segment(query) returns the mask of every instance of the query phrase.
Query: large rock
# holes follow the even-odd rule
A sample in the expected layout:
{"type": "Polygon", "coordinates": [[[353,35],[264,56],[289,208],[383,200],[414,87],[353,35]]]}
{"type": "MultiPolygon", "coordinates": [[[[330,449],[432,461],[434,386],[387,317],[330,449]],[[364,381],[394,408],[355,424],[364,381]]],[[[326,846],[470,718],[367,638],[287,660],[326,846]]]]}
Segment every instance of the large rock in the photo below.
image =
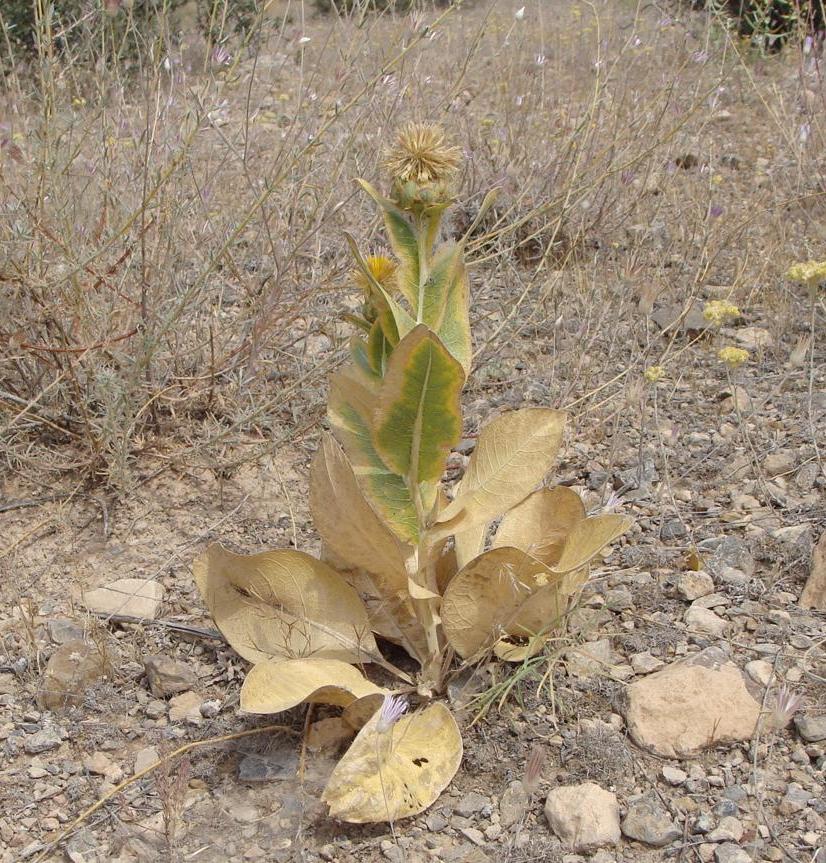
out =
{"type": "Polygon", "coordinates": [[[154,619],[163,598],[164,589],[161,584],[150,579],[125,578],[110,583],[106,586],[82,592],[82,599],[85,606],[91,612],[108,615],[123,615],[148,620],[154,619]]]}
{"type": "Polygon", "coordinates": [[[795,724],[799,733],[804,740],[811,743],[819,742],[826,739],[826,715],[816,716],[800,715],[795,717],[795,724]]]}
{"type": "Polygon", "coordinates": [[[82,704],[87,689],[105,674],[108,660],[102,647],[77,638],[67,642],[57,649],[47,663],[37,695],[37,702],[42,709],[55,710],[72,705],[82,704]]]}
{"type": "Polygon", "coordinates": [[[638,680],[628,686],[624,694],[622,706],[630,736],[641,747],[666,758],[687,758],[707,747],[751,739],[760,713],[760,705],[748,690],[742,673],[719,648],[711,647],[686,660],[670,665],[661,671],[638,680]]]}
{"type": "Polygon", "coordinates": [[[620,842],[619,808],[616,796],[593,783],[585,783],[580,785],[556,787],[548,795],[544,810],[552,830],[559,838],[576,852],[584,852],[620,842]]]}

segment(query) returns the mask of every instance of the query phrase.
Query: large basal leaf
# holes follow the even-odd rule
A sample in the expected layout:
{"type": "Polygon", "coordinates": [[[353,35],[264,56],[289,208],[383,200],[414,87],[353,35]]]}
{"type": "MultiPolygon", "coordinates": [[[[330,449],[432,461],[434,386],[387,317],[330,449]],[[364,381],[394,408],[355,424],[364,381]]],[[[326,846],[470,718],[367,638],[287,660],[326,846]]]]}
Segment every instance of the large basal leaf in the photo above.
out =
{"type": "Polygon", "coordinates": [[[380,730],[380,712],[373,715],[357,736],[332,773],[321,800],[329,804],[331,816],[352,823],[392,822],[421,813],[435,802],[457,772],[462,758],[461,734],[450,711],[441,703],[434,703],[423,710],[403,717],[386,731],[380,730]]]}
{"type": "Polygon", "coordinates": [[[549,566],[555,565],[561,557],[567,536],[576,525],[587,517],[580,495],[566,487],[558,486],[553,488],[537,490],[506,513],[496,533],[492,547],[517,547],[549,566]]]}
{"type": "Polygon", "coordinates": [[[232,647],[244,658],[255,663],[274,657],[291,658],[308,657],[337,659],[347,662],[363,662],[379,655],[369,624],[365,607],[355,590],[336,572],[324,563],[300,551],[280,550],[241,556],[228,551],[218,544],[214,544],[194,562],[193,568],[196,584],[216,624],[232,647]]]}
{"type": "Polygon", "coordinates": [[[614,514],[606,514],[590,517],[577,523],[568,535],[560,558],[551,569],[558,573],[567,573],[579,569],[584,566],[606,546],[627,531],[633,523],[629,518],[614,514]]]}
{"type": "Polygon", "coordinates": [[[265,714],[279,713],[305,702],[322,703],[346,708],[358,699],[371,695],[383,696],[387,691],[368,681],[354,666],[337,660],[309,658],[292,660],[271,659],[256,664],[248,674],[240,691],[240,709],[248,713],[265,714]]]}
{"type": "Polygon", "coordinates": [[[387,467],[375,448],[372,431],[378,393],[371,386],[368,379],[350,367],[331,377],[328,410],[328,418],[336,438],[345,450],[357,479],[370,503],[398,537],[414,544],[418,541],[418,524],[416,511],[405,479],[387,467]]]}
{"type": "Polygon", "coordinates": [[[445,634],[450,644],[461,657],[469,658],[507,637],[530,637],[546,631],[557,621],[563,610],[562,599],[556,597],[561,578],[536,559],[516,548],[498,548],[485,552],[466,566],[451,580],[443,597],[440,613],[445,634]]]}
{"type": "Polygon", "coordinates": [[[407,582],[405,558],[413,550],[404,546],[380,518],[367,500],[341,447],[330,435],[325,434],[312,463],[310,474],[310,505],[314,523],[326,546],[347,563],[348,568],[360,568],[370,573],[384,594],[394,595],[404,590],[407,582]]]}
{"type": "Polygon", "coordinates": [[[418,325],[398,345],[392,354],[382,386],[376,415],[374,440],[377,450],[385,464],[398,474],[408,477],[411,484],[437,481],[442,475],[447,454],[461,435],[460,393],[465,378],[462,368],[430,330],[425,325],[418,325]]]}
{"type": "Polygon", "coordinates": [[[418,320],[424,323],[437,334],[447,349],[462,366],[465,374],[469,374],[472,354],[469,314],[468,280],[461,247],[453,242],[442,246],[434,258],[430,271],[420,287],[418,320]]]}
{"type": "Polygon", "coordinates": [[[404,212],[388,199],[381,196],[373,186],[360,178],[358,183],[379,206],[382,210],[388,237],[393,251],[401,264],[397,276],[397,286],[417,314],[417,290],[420,278],[418,241],[414,231],[404,212]]]}
{"type": "Polygon", "coordinates": [[[489,521],[505,512],[525,498],[540,482],[553,465],[562,440],[566,415],[558,411],[541,408],[529,408],[502,414],[487,425],[480,435],[461,484],[461,491],[449,506],[439,513],[436,520],[448,532],[464,530],[477,523],[489,521]]]}

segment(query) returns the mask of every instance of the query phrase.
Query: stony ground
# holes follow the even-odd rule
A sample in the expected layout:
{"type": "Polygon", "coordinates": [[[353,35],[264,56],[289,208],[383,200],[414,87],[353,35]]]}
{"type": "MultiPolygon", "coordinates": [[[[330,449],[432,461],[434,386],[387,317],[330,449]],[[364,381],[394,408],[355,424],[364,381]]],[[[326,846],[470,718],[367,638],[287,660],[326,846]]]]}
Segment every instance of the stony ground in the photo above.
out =
{"type": "MultiPolygon", "coordinates": [[[[306,506],[307,468],[317,440],[306,433],[262,458],[260,437],[233,441],[227,473],[147,456],[128,496],[97,488],[45,494],[32,477],[10,476],[3,482],[0,637],[0,861],[256,860],[357,863],[376,861],[655,861],[814,861],[826,842],[826,612],[800,602],[826,523],[826,476],[822,462],[826,409],[822,302],[817,312],[814,344],[806,343],[811,311],[804,291],[785,295],[759,258],[767,224],[748,222],[749,278],[740,278],[737,243],[709,251],[702,277],[690,283],[684,262],[699,251],[670,207],[709,185],[706,158],[721,170],[720,198],[728,208],[745,207],[817,240],[822,198],[807,199],[804,211],[748,203],[754,189],[782,200],[796,166],[778,144],[760,148],[755,96],[737,92],[708,129],[704,122],[674,145],[681,156],[640,178],[639,222],[587,240],[585,251],[546,276],[559,286],[564,309],[535,305],[501,343],[480,353],[475,377],[465,396],[467,439],[451,459],[450,482],[460,477],[480,424],[499,410],[533,404],[571,407],[571,430],[554,481],[576,488],[595,510],[614,492],[636,525],[596,566],[562,641],[534,667],[515,669],[496,663],[456,676],[448,693],[463,728],[465,751],[461,772],[435,805],[421,816],[393,825],[343,825],[327,819],[319,797],[337,752],[312,747],[312,726],[325,712],[264,718],[238,712],[238,691],[247,667],[215,633],[192,581],[190,562],[213,539],[247,552],[291,544],[311,552],[319,549],[306,506]],[[707,328],[701,302],[732,295],[744,313],[720,332],[707,328]],[[729,375],[715,357],[720,344],[739,344],[752,352],[749,363],[729,375]],[[668,346],[664,378],[653,384],[641,374],[668,346]],[[580,402],[589,381],[621,383],[580,402]]],[[[476,345],[481,345],[506,320],[512,293],[482,270],[474,273],[476,345]]],[[[306,338],[306,357],[330,363],[343,344],[317,333],[306,338]]],[[[321,411],[322,390],[290,405],[296,424],[321,411]]],[[[758,69],[772,87],[794,86],[794,69],[758,69]]]]}

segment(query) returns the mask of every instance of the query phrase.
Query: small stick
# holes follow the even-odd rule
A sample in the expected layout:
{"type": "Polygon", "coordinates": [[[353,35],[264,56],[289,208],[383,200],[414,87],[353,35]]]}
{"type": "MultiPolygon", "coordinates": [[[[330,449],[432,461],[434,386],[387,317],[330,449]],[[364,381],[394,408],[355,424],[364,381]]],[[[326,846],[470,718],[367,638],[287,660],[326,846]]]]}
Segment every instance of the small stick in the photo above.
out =
{"type": "Polygon", "coordinates": [[[44,859],[44,855],[69,836],[86,820],[111,799],[122,791],[165,763],[196,748],[221,743],[254,735],[274,731],[281,731],[292,732],[290,727],[282,725],[269,725],[258,728],[250,729],[225,735],[210,738],[185,744],[122,782],[81,813],[77,818],[54,839],[49,842],[36,859],[34,863],[39,863],[44,859]]]}
{"type": "Polygon", "coordinates": [[[195,635],[205,638],[220,641],[226,641],[225,637],[217,630],[201,628],[177,621],[160,619],[148,619],[130,615],[105,612],[90,611],[90,615],[103,619],[110,623],[128,623],[165,628],[178,632],[195,635]]]}

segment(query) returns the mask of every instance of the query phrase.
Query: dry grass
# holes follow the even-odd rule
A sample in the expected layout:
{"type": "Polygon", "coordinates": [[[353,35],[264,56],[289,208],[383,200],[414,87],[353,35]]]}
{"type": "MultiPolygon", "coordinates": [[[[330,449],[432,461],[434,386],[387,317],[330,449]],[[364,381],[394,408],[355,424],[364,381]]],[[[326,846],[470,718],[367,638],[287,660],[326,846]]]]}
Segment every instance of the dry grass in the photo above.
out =
{"type": "Polygon", "coordinates": [[[132,62],[85,64],[91,44],[59,57],[44,46],[39,61],[13,67],[4,81],[0,228],[0,395],[3,460],[10,474],[51,492],[75,482],[104,482],[123,492],[164,466],[207,465],[219,478],[316,426],[323,419],[325,377],[341,356],[348,333],[339,316],[356,302],[342,230],[382,242],[370,205],[354,192],[353,176],[377,180],[381,148],[401,121],[413,117],[443,122],[467,158],[453,228],[461,233],[491,185],[501,189],[497,207],[472,247],[477,370],[486,396],[506,390],[522,361],[541,387],[530,398],[611,419],[627,412],[644,367],[664,364],[678,382],[691,371],[692,350],[656,335],[645,315],[654,304],[687,303],[697,295],[730,296],[750,313],[770,309],[778,345],[806,331],[798,298],[780,277],[791,260],[822,254],[825,177],[824,91],[819,62],[796,51],[761,58],[707,16],[624,2],[527,4],[523,22],[509,3],[493,2],[406,15],[317,16],[308,5],[290,3],[250,45],[227,43],[232,60],[221,66],[197,35],[160,39],[132,62]]]}

